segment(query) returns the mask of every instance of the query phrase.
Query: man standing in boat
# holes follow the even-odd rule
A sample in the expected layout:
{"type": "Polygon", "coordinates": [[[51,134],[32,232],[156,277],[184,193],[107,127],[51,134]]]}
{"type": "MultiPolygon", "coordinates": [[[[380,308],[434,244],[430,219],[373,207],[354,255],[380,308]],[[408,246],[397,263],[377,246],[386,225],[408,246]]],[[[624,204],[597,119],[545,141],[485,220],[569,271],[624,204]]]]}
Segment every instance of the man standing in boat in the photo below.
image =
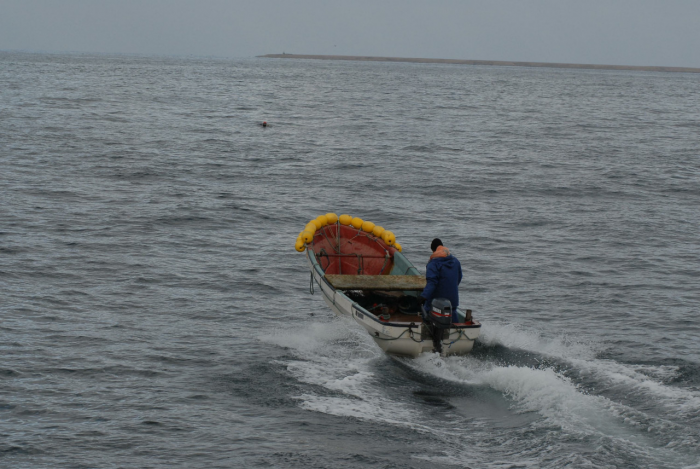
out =
{"type": "Polygon", "coordinates": [[[457,316],[456,309],[459,303],[458,286],[462,279],[462,272],[461,265],[457,258],[450,254],[450,250],[445,247],[440,239],[437,238],[432,241],[431,246],[432,254],[426,268],[426,286],[420,296],[424,301],[425,310],[429,312],[433,299],[438,298],[443,298],[447,299],[451,302],[453,314],[453,322],[457,322],[456,320],[457,316]]]}

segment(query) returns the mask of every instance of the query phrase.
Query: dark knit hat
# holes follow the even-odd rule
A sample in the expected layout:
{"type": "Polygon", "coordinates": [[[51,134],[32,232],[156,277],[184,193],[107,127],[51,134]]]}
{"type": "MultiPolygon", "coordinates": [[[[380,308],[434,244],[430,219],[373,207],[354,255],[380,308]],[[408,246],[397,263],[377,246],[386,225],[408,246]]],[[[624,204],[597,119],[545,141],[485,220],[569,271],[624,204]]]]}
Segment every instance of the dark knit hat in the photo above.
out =
{"type": "Polygon", "coordinates": [[[431,249],[434,253],[436,251],[437,247],[442,246],[444,246],[443,245],[442,241],[438,238],[436,238],[432,241],[431,245],[431,249]]]}

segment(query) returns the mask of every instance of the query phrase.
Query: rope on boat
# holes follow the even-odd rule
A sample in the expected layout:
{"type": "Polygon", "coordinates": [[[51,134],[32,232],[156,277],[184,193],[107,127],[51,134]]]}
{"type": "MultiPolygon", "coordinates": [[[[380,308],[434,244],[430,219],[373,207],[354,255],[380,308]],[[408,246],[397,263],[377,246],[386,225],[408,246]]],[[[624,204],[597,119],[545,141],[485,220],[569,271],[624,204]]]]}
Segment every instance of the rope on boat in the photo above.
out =
{"type": "MultiPolygon", "coordinates": [[[[412,328],[408,328],[401,333],[398,337],[394,338],[384,338],[377,336],[372,337],[376,339],[388,341],[399,340],[406,332],[410,332],[410,337],[414,342],[422,344],[423,340],[416,340],[414,337],[414,333],[412,328]]],[[[463,336],[464,331],[460,330],[457,338],[453,341],[448,344],[441,342],[445,345],[449,348],[463,336]]]]}
{"type": "MultiPolygon", "coordinates": [[[[326,230],[320,230],[322,234],[330,246],[332,247],[333,245],[328,237],[326,233],[326,230]]],[[[334,248],[335,251],[336,249],[337,253],[340,253],[340,249],[339,245],[334,248]]]]}
{"type": "Polygon", "coordinates": [[[414,337],[414,333],[412,328],[408,328],[402,332],[398,337],[392,338],[384,338],[377,336],[372,337],[375,339],[390,341],[397,340],[401,338],[406,332],[409,332],[409,335],[412,340],[417,343],[421,343],[423,341],[421,340],[416,340],[414,337]]]}
{"type": "MultiPolygon", "coordinates": [[[[457,341],[461,338],[464,332],[465,331],[461,329],[460,328],[458,337],[447,345],[449,349],[456,341],[457,341]]],[[[465,338],[466,338],[468,339],[469,338],[465,336],[465,338]]],[[[444,345],[445,345],[444,341],[443,344],[444,345]]]]}
{"type": "Polygon", "coordinates": [[[394,338],[383,338],[378,336],[374,336],[373,338],[381,340],[391,341],[400,339],[406,332],[410,330],[411,332],[411,339],[412,337],[412,330],[410,329],[405,329],[398,337],[394,338]]]}
{"type": "Polygon", "coordinates": [[[313,283],[314,279],[313,276],[313,272],[311,272],[310,275],[310,285],[309,290],[312,295],[314,294],[314,287],[313,283]]]}
{"type": "Polygon", "coordinates": [[[380,271],[380,275],[382,274],[390,258],[388,251],[385,250],[384,262],[382,267],[380,271]]]}

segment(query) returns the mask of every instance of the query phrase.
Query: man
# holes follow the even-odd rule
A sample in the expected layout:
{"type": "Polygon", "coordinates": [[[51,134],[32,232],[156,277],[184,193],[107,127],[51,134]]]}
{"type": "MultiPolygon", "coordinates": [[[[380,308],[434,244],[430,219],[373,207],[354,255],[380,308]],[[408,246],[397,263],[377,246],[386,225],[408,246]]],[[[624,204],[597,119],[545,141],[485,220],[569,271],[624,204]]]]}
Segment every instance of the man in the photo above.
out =
{"type": "Polygon", "coordinates": [[[432,241],[431,246],[432,254],[426,268],[426,279],[427,285],[420,295],[419,301],[423,298],[426,311],[429,311],[433,298],[445,298],[451,301],[453,314],[452,322],[458,322],[456,310],[459,302],[458,286],[462,278],[461,264],[455,257],[451,255],[449,250],[445,247],[440,239],[437,238],[432,241]]]}

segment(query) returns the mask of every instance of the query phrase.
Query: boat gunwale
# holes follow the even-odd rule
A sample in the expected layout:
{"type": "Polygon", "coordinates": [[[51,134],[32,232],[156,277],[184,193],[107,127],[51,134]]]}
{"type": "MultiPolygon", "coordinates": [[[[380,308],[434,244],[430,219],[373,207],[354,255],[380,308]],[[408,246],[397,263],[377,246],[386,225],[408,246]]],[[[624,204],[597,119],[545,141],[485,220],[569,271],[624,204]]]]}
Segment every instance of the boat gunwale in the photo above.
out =
{"type": "MultiPolygon", "coordinates": [[[[352,301],[349,313],[354,316],[359,312],[381,325],[395,328],[406,329],[420,328],[424,323],[422,317],[418,316],[420,323],[402,323],[381,321],[375,314],[370,312],[357,302],[352,300],[340,290],[334,288],[325,276],[325,273],[315,258],[315,252],[313,257],[312,254],[313,250],[307,249],[307,256],[314,270],[333,293],[342,295],[348,302],[352,301]]],[[[450,326],[450,330],[454,329],[458,330],[467,329],[481,328],[481,323],[473,320],[473,324],[455,323],[450,326]]],[[[335,304],[335,300],[329,297],[321,286],[319,280],[314,279],[321,288],[321,292],[335,304]]]]}

